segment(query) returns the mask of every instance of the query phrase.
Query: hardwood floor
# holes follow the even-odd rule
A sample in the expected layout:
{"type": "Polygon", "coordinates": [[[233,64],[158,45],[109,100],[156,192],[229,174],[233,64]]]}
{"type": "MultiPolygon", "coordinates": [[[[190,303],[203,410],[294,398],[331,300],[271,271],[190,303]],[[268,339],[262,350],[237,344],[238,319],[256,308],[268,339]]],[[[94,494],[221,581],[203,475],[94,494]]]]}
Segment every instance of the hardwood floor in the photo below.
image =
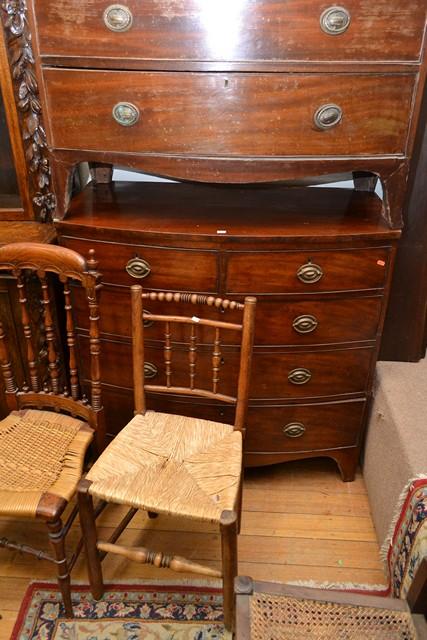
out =
{"type": "MultiPolygon", "coordinates": [[[[281,581],[306,580],[386,584],[370,512],[365,486],[360,472],[353,483],[343,483],[333,462],[326,459],[296,462],[265,468],[247,470],[245,478],[242,531],[239,541],[239,572],[257,579],[281,581]]],[[[173,550],[196,561],[217,565],[219,558],[219,538],[214,527],[189,521],[181,522],[164,516],[150,521],[144,513],[138,513],[121,539],[126,543],[144,545],[167,552],[173,550]],[[177,536],[176,531],[185,532],[185,536],[177,536]]],[[[0,549],[0,640],[9,638],[24,592],[30,580],[53,580],[54,566],[29,556],[0,549]]],[[[118,557],[109,556],[103,565],[106,581],[128,580],[140,578],[179,579],[185,575],[128,562],[118,557]]],[[[47,548],[44,527],[40,524],[2,518],[0,522],[0,535],[36,546],[47,548]]],[[[99,525],[106,538],[117,521],[122,508],[112,508],[99,519],[99,525]]],[[[73,581],[86,582],[84,557],[80,557],[73,573],[73,581]]],[[[68,539],[70,545],[76,541],[79,535],[78,523],[71,530],[68,539]]]]}

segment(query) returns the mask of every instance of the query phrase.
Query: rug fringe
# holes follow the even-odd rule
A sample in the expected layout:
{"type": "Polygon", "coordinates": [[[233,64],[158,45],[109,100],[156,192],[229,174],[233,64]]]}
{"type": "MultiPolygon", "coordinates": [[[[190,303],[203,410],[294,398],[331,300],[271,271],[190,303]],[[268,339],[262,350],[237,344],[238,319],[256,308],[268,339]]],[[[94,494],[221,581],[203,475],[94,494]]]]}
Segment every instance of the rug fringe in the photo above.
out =
{"type": "MultiPolygon", "coordinates": [[[[222,588],[222,580],[220,579],[214,578],[210,580],[202,579],[183,578],[175,579],[154,579],[143,578],[139,579],[132,579],[108,581],[105,582],[105,586],[106,590],[117,585],[125,585],[136,586],[141,585],[178,586],[188,586],[216,588],[222,588]]],[[[38,584],[47,585],[51,588],[59,588],[56,582],[39,580],[34,579],[28,584],[38,584]]],[[[72,581],[71,589],[73,585],[89,587],[88,583],[84,581],[72,581]]]]}
{"type": "Polygon", "coordinates": [[[396,526],[401,514],[401,511],[413,483],[418,480],[427,480],[427,474],[418,474],[409,480],[402,490],[396,504],[395,511],[389,527],[387,535],[380,549],[380,558],[387,567],[388,557],[388,553],[393,539],[396,526]]]}
{"type": "Polygon", "coordinates": [[[319,582],[312,580],[297,580],[293,581],[287,581],[285,584],[292,586],[301,586],[329,590],[367,591],[375,591],[384,592],[388,590],[388,585],[372,584],[362,584],[347,582],[319,582]]]}

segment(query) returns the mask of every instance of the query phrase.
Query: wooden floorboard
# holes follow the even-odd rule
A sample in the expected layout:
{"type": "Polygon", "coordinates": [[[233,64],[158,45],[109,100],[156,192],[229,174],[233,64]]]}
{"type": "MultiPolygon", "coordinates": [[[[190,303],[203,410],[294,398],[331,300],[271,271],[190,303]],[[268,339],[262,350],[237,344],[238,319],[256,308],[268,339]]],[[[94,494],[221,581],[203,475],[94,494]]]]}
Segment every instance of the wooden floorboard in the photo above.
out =
{"type": "MultiPolygon", "coordinates": [[[[343,483],[333,462],[325,460],[312,460],[265,468],[247,470],[245,477],[242,530],[239,540],[239,573],[256,579],[281,581],[312,580],[319,582],[347,582],[385,585],[386,581],[369,509],[369,504],[363,479],[359,473],[353,483],[343,483]]],[[[150,521],[144,513],[138,513],[121,539],[124,543],[149,546],[167,552],[172,551],[215,567],[219,566],[219,538],[215,526],[163,517],[150,521]]],[[[30,580],[53,580],[55,576],[53,565],[19,553],[0,548],[0,640],[9,638],[24,593],[30,580]]],[[[110,581],[161,578],[178,580],[183,577],[167,570],[160,572],[152,567],[129,563],[117,556],[107,558],[104,564],[105,580],[110,581]]],[[[2,518],[0,522],[0,535],[36,546],[47,547],[43,524],[2,518]]],[[[109,535],[124,510],[115,506],[103,514],[99,521],[100,534],[105,538],[109,535]]],[[[73,581],[86,582],[84,557],[80,557],[73,573],[73,581]]],[[[70,547],[76,542],[80,534],[77,522],[71,529],[68,540],[70,547]]]]}

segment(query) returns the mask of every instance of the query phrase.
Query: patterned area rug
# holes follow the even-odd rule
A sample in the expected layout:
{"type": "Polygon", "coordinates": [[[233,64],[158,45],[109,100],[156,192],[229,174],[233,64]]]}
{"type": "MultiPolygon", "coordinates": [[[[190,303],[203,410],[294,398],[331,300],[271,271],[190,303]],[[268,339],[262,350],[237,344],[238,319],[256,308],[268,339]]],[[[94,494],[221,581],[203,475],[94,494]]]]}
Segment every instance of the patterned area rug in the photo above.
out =
{"type": "Polygon", "coordinates": [[[423,558],[427,556],[427,477],[412,479],[402,493],[401,499],[396,512],[396,516],[389,535],[382,550],[382,554],[387,560],[391,582],[390,596],[405,598],[411,583],[423,558]]]}
{"type": "Polygon", "coordinates": [[[225,631],[222,621],[222,595],[220,589],[206,586],[192,586],[177,583],[173,585],[152,582],[146,584],[130,585],[107,585],[103,599],[97,602],[93,600],[87,586],[73,586],[73,600],[75,619],[65,619],[57,585],[48,583],[33,583],[27,590],[10,640],[187,640],[231,640],[231,635],[225,631]]]}

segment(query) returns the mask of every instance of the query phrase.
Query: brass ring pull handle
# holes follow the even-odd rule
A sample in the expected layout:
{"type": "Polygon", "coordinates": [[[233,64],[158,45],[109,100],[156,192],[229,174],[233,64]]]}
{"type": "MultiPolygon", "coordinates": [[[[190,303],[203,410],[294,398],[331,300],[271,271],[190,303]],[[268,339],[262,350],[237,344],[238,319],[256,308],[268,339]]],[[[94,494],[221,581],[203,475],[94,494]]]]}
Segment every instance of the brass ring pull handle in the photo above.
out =
{"type": "Polygon", "coordinates": [[[305,368],[296,368],[291,371],[288,375],[288,381],[293,384],[298,385],[302,385],[308,383],[311,379],[312,375],[311,371],[305,368]]]}
{"type": "Polygon", "coordinates": [[[316,329],[318,325],[318,321],[316,317],[312,315],[303,315],[296,317],[293,321],[292,326],[295,331],[300,334],[307,334],[312,332],[316,329]]]}
{"type": "Polygon", "coordinates": [[[151,267],[149,263],[145,260],[139,257],[135,257],[130,259],[126,265],[126,270],[128,274],[134,278],[142,279],[148,276],[151,272],[151,267]]]}
{"type": "Polygon", "coordinates": [[[341,107],[335,104],[325,104],[318,108],[314,115],[314,123],[317,128],[321,130],[325,130],[330,129],[336,126],[341,122],[343,114],[341,107]]]}
{"type": "Polygon", "coordinates": [[[318,265],[309,261],[300,267],[297,272],[297,276],[300,281],[306,284],[312,284],[318,282],[322,278],[324,274],[322,268],[318,265]]]}
{"type": "Polygon", "coordinates": [[[158,368],[154,364],[149,362],[145,362],[144,365],[144,378],[147,379],[152,379],[156,377],[158,373],[158,368]]]}
{"type": "Polygon", "coordinates": [[[113,4],[106,8],[103,14],[103,20],[106,27],[113,32],[125,32],[131,28],[133,21],[133,16],[129,8],[120,4],[113,4]]]}
{"type": "Polygon", "coordinates": [[[339,6],[332,6],[324,10],[320,17],[320,25],[322,30],[329,35],[339,35],[343,33],[348,29],[351,20],[351,16],[349,12],[346,8],[339,6]]]}
{"type": "Polygon", "coordinates": [[[150,320],[148,316],[152,315],[150,314],[152,313],[145,309],[143,311],[143,324],[144,328],[149,328],[154,325],[154,321],[150,320]]]}
{"type": "Polygon", "coordinates": [[[135,125],[138,121],[140,117],[140,113],[138,108],[131,103],[125,102],[119,102],[113,107],[112,114],[114,120],[120,125],[125,127],[129,127],[135,125]]]}
{"type": "Polygon", "coordinates": [[[286,425],[282,428],[283,434],[290,438],[296,438],[300,437],[304,434],[306,430],[305,426],[301,423],[297,422],[293,422],[286,425]]]}

